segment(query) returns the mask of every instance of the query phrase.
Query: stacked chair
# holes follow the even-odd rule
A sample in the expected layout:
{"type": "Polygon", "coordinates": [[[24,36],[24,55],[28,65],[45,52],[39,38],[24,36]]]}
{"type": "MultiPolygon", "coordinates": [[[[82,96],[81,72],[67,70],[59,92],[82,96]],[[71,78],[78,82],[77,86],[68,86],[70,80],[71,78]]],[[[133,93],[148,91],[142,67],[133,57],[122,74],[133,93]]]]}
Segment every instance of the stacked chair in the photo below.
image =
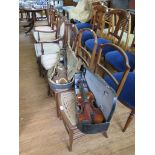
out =
{"type": "MultiPolygon", "coordinates": [[[[72,24],[53,7],[49,8],[48,14],[49,20],[47,25],[42,26],[42,25],[34,27],[33,34],[35,42],[34,46],[37,59],[37,62],[39,66],[39,71],[41,76],[48,78],[48,73],[51,68],[54,67],[57,62],[60,61],[60,51],[68,46],[73,52],[76,58],[76,60],[86,67],[95,75],[101,78],[112,90],[116,92],[116,96],[118,100],[131,110],[131,112],[123,129],[124,132],[126,130],[134,115],[135,111],[135,72],[132,72],[136,69],[134,68],[131,62],[131,56],[125,51],[131,49],[129,46],[134,47],[134,36],[131,45],[129,42],[130,26],[131,20],[130,15],[127,11],[120,9],[110,9],[97,3],[94,7],[93,16],[90,24],[80,23],[81,24],[78,28],[77,24],[72,24]],[[115,69],[115,73],[111,73],[109,68],[106,66],[111,65],[115,69]],[[125,32],[126,36],[124,40],[122,39],[125,32]],[[100,33],[97,33],[99,29],[100,33]],[[104,62],[102,61],[104,58],[104,62]]],[[[69,149],[71,152],[72,148],[73,140],[77,139],[86,134],[80,131],[77,126],[75,103],[75,95],[73,89],[71,89],[56,91],[48,91],[48,93],[54,93],[56,104],[57,115],[63,122],[67,132],[69,136],[69,149]]],[[[108,137],[106,131],[102,133],[106,137],[108,137]]],[[[108,120],[109,125],[114,109],[111,116],[108,120]]],[[[49,82],[48,87],[49,89],[49,82]]]]}

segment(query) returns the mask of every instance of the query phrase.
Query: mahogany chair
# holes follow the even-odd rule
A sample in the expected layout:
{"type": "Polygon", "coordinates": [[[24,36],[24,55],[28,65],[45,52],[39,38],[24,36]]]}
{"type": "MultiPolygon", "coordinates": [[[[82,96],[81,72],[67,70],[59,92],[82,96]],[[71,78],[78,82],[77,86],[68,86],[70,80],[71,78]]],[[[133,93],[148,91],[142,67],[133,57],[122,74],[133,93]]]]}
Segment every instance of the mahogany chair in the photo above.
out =
{"type": "Polygon", "coordinates": [[[97,61],[95,69],[95,73],[100,75],[101,76],[99,71],[104,71],[104,79],[116,92],[117,97],[118,95],[118,100],[123,104],[130,109],[131,109],[131,112],[125,125],[123,129],[123,133],[126,130],[134,115],[135,109],[135,72],[130,72],[129,73],[130,69],[128,58],[126,54],[123,49],[122,49],[118,46],[111,43],[106,43],[108,44],[104,44],[100,45],[97,61]],[[102,63],[101,65],[101,60],[103,48],[107,47],[105,46],[111,46],[115,48],[120,54],[124,60],[124,64],[125,68],[124,71],[120,72],[113,73],[113,75],[107,68],[106,69],[102,63]]]}
{"type": "MultiPolygon", "coordinates": [[[[77,128],[76,116],[75,103],[75,98],[74,91],[72,90],[68,90],[66,91],[62,91],[58,93],[57,94],[57,98],[56,102],[58,110],[57,112],[63,121],[64,125],[69,136],[69,151],[72,151],[72,148],[73,140],[80,138],[80,137],[85,135],[77,128]]],[[[92,30],[85,28],[86,29],[81,29],[78,34],[76,40],[77,41],[75,45],[75,54],[77,57],[79,61],[83,62],[84,65],[91,69],[92,68],[92,64],[94,64],[94,56],[91,56],[87,50],[83,48],[81,44],[82,32],[86,31],[90,31],[94,36],[95,40],[95,44],[96,46],[94,48],[93,55],[95,55],[97,43],[97,38],[96,34],[92,30]],[[85,53],[84,55],[82,54],[85,53]]],[[[107,137],[106,131],[105,133],[104,131],[104,136],[107,137]]]]}
{"type": "MultiPolygon", "coordinates": [[[[99,45],[102,44],[108,43],[112,43],[112,42],[119,46],[121,46],[122,37],[125,30],[126,26],[128,22],[129,16],[130,18],[130,13],[125,10],[121,9],[113,9],[109,11],[109,15],[113,18],[113,16],[115,20],[117,16],[116,24],[114,28],[114,29],[113,31],[113,27],[112,23],[108,29],[108,33],[106,38],[98,38],[98,44],[97,53],[99,50],[99,45]]],[[[86,47],[89,52],[92,53],[93,45],[94,47],[93,43],[93,39],[90,39],[86,41],[85,44],[86,47]]],[[[114,50],[115,49],[111,46],[106,46],[106,48],[104,48],[103,54],[105,57],[105,54],[109,52],[114,50]]]]}

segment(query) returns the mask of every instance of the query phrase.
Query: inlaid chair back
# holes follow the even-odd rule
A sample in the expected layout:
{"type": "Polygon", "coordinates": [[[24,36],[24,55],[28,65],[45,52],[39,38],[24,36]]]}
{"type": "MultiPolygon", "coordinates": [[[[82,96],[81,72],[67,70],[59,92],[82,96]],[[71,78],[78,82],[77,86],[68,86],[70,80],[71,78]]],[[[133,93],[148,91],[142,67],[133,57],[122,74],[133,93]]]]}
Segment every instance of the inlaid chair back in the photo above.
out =
{"type": "Polygon", "coordinates": [[[112,26],[108,28],[108,35],[107,33],[108,39],[113,40],[113,42],[119,46],[121,45],[121,41],[122,41],[123,34],[125,31],[127,27],[130,17],[130,13],[125,10],[121,9],[114,9],[109,11],[109,15],[112,16],[113,20],[114,18],[114,31],[113,28],[113,24],[109,25],[112,26]]]}
{"type": "Polygon", "coordinates": [[[96,34],[93,30],[86,28],[82,29],[81,29],[78,34],[77,37],[77,41],[75,49],[76,49],[75,52],[78,57],[84,61],[87,66],[91,69],[93,69],[94,61],[96,53],[97,45],[97,36],[96,34]],[[94,46],[92,54],[89,54],[91,53],[87,51],[86,48],[83,47],[81,43],[82,37],[82,33],[85,31],[90,31],[92,33],[94,40],[94,46]]]}
{"type": "Polygon", "coordinates": [[[130,70],[130,68],[128,58],[123,49],[116,45],[112,43],[108,43],[100,45],[99,51],[97,59],[97,62],[95,68],[95,73],[98,74],[99,74],[98,71],[100,70],[104,71],[105,74],[103,75],[106,75],[112,79],[112,82],[113,80],[117,88],[116,89],[116,95],[119,96],[119,94],[120,94],[126,80],[129,72],[130,70]],[[105,46],[111,46],[117,50],[122,56],[124,60],[125,64],[125,69],[120,81],[117,80],[110,71],[106,68],[105,67],[101,62],[103,48],[107,47],[105,46]]]}

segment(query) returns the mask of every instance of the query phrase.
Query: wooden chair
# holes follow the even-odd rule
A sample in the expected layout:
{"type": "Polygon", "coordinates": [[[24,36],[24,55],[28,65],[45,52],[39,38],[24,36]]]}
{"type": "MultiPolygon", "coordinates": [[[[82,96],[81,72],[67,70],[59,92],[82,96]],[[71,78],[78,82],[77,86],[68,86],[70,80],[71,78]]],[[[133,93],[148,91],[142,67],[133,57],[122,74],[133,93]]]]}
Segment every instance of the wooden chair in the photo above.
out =
{"type": "Polygon", "coordinates": [[[96,33],[92,30],[88,28],[84,28],[80,30],[77,36],[77,47],[75,48],[76,50],[75,49],[76,56],[80,58],[81,60],[82,58],[83,63],[84,61],[86,65],[91,69],[95,68],[94,67],[94,63],[97,47],[97,37],[96,33]],[[94,45],[92,54],[89,53],[86,48],[85,49],[81,43],[82,39],[82,34],[85,32],[87,32],[85,31],[90,32],[94,39],[94,45]]]}
{"type": "MultiPolygon", "coordinates": [[[[93,31],[89,29],[83,29],[78,32],[78,33],[77,35],[77,30],[75,26],[73,24],[71,25],[67,25],[69,26],[68,29],[68,45],[66,46],[69,46],[70,50],[74,51],[75,56],[73,56],[73,58],[77,57],[80,62],[78,63],[82,63],[88,67],[93,70],[94,58],[96,51],[97,41],[97,37],[94,31],[93,31]],[[85,50],[81,44],[82,31],[83,32],[85,31],[91,31],[91,32],[94,36],[96,42],[94,47],[94,51],[92,55],[90,55],[90,54],[86,49],[85,50]],[[70,41],[73,40],[72,42],[70,41]]],[[[64,90],[56,90],[52,91],[51,89],[51,91],[49,90],[50,95],[51,93],[54,94],[56,101],[57,112],[57,116],[60,117],[60,111],[58,105],[58,94],[64,90]]],[[[76,63],[76,60],[75,61],[76,63]]]]}
{"type": "Polygon", "coordinates": [[[74,91],[65,91],[58,94],[58,105],[60,109],[61,117],[63,121],[65,128],[69,136],[69,151],[72,151],[72,148],[73,140],[77,139],[85,135],[86,134],[84,134],[78,129],[76,125],[77,123],[76,119],[75,104],[75,98],[74,91]]]}
{"type": "Polygon", "coordinates": [[[58,26],[59,19],[60,17],[55,9],[51,6],[51,7],[48,12],[49,16],[49,18],[48,25],[39,26],[35,26],[33,30],[33,36],[35,40],[37,43],[40,42],[49,42],[56,39],[58,36],[58,28],[59,24],[58,26]]]}
{"type": "Polygon", "coordinates": [[[127,121],[123,129],[123,133],[125,131],[132,119],[134,115],[135,109],[135,72],[130,72],[129,73],[130,69],[128,58],[125,52],[119,47],[118,46],[111,43],[106,43],[108,44],[104,44],[100,45],[100,49],[98,55],[97,61],[95,69],[95,73],[100,75],[101,76],[99,71],[104,71],[107,75],[104,74],[104,79],[116,92],[117,97],[118,95],[118,100],[127,107],[132,110],[131,111],[130,116],[129,116],[127,121]],[[100,61],[101,60],[103,48],[107,47],[105,46],[113,46],[120,54],[124,60],[124,62],[125,68],[123,72],[117,72],[112,74],[109,70],[102,65],[100,61]]]}
{"type": "Polygon", "coordinates": [[[66,28],[65,28],[67,20],[66,22],[65,18],[59,18],[59,22],[60,26],[57,27],[59,27],[57,31],[58,35],[58,38],[54,39],[50,41],[46,41],[37,43],[34,44],[35,48],[36,55],[38,64],[39,64],[39,68],[40,76],[42,76],[44,77],[49,69],[59,60],[60,49],[65,46],[66,38],[66,28]]]}
{"type": "MultiPolygon", "coordinates": [[[[114,9],[109,11],[109,15],[113,17],[117,16],[117,19],[116,24],[113,32],[113,27],[112,23],[108,29],[108,33],[106,38],[98,38],[98,44],[97,53],[99,49],[99,45],[102,44],[108,43],[112,43],[112,42],[119,46],[121,46],[122,37],[125,30],[126,26],[128,22],[128,17],[129,19],[130,15],[126,10],[120,9],[114,9]]],[[[89,52],[92,53],[92,49],[94,45],[93,44],[93,39],[90,39],[86,41],[85,44],[86,47],[89,52]]],[[[109,46],[110,47],[106,46],[106,48],[104,50],[103,55],[104,55],[109,52],[114,50],[114,48],[109,46]]]]}
{"type": "MultiPolygon", "coordinates": [[[[97,33],[100,38],[103,30],[104,30],[105,22],[103,19],[105,18],[106,14],[106,13],[108,10],[109,9],[105,6],[99,5],[97,5],[93,7],[93,16],[91,21],[89,25],[89,23],[81,23],[75,24],[79,30],[83,28],[90,28],[97,33]]],[[[93,35],[90,35],[92,34],[88,31],[85,31],[82,35],[82,42],[84,45],[86,41],[90,39],[93,39],[93,35]]]]}

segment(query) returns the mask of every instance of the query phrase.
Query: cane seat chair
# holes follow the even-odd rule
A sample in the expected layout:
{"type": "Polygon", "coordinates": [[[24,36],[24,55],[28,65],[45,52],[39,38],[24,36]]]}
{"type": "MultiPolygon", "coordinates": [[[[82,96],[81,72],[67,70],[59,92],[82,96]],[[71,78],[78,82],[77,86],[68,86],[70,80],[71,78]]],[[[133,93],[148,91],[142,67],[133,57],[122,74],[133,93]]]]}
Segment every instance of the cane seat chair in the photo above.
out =
{"type": "MultiPolygon", "coordinates": [[[[110,67],[111,65],[113,69],[119,72],[121,72],[125,70],[124,61],[122,57],[118,51],[116,50],[114,51],[112,51],[106,54],[105,56],[105,60],[106,64],[110,64],[110,67]]],[[[135,47],[135,43],[134,39],[135,41],[134,37],[133,40],[131,47],[126,51],[125,52],[128,58],[130,67],[131,67],[130,71],[136,70],[135,69],[135,52],[134,54],[135,47]]]]}
{"type": "MultiPolygon", "coordinates": [[[[85,135],[77,128],[76,112],[75,105],[75,95],[73,90],[69,90],[67,91],[63,91],[58,93],[57,96],[57,102],[59,109],[60,116],[62,119],[67,132],[69,135],[69,150],[72,151],[72,148],[73,140],[80,138],[80,137],[85,135]]],[[[89,57],[89,59],[85,58],[86,57],[80,54],[85,53],[86,56],[88,53],[88,51],[87,51],[81,46],[82,32],[86,31],[90,31],[94,35],[95,41],[97,41],[97,37],[94,31],[93,31],[89,29],[85,28],[86,29],[81,29],[78,34],[77,37],[76,41],[77,41],[75,49],[75,55],[77,56],[78,60],[83,62],[84,65],[91,69],[92,66],[90,65],[94,64],[94,57],[92,56],[89,57]]],[[[94,56],[96,51],[96,46],[94,48],[94,56]]],[[[102,134],[104,134],[107,138],[106,132],[102,134]]],[[[95,46],[96,44],[97,46],[97,42],[95,42],[95,46]]]]}
{"type": "Polygon", "coordinates": [[[115,90],[119,101],[124,105],[130,109],[131,109],[131,112],[127,121],[123,129],[123,133],[126,130],[134,115],[135,109],[135,72],[130,72],[129,73],[130,69],[128,58],[124,50],[119,47],[118,46],[111,43],[106,43],[108,44],[104,44],[100,45],[100,49],[99,52],[95,69],[95,73],[100,75],[101,76],[99,71],[103,71],[107,74],[104,74],[104,80],[115,90]],[[117,72],[112,74],[107,68],[106,69],[102,63],[101,65],[102,50],[104,47],[109,46],[109,45],[114,47],[120,54],[124,60],[125,70],[121,72],[117,72]]]}
{"type": "MultiPolygon", "coordinates": [[[[129,16],[130,18],[130,13],[125,10],[121,9],[113,9],[108,12],[110,15],[112,17],[110,18],[115,20],[117,16],[116,26],[115,24],[114,31],[113,30],[113,24],[110,24],[108,29],[108,33],[105,38],[98,38],[98,44],[97,53],[99,49],[99,45],[102,44],[108,43],[112,43],[112,42],[119,46],[121,46],[122,37],[125,30],[126,26],[128,22],[129,16]]],[[[85,42],[85,45],[88,51],[91,53],[94,45],[93,44],[93,39],[90,39],[85,42]]],[[[114,50],[115,49],[111,46],[106,46],[106,48],[104,48],[104,52],[102,53],[105,57],[105,54],[109,52],[114,50]]]]}

